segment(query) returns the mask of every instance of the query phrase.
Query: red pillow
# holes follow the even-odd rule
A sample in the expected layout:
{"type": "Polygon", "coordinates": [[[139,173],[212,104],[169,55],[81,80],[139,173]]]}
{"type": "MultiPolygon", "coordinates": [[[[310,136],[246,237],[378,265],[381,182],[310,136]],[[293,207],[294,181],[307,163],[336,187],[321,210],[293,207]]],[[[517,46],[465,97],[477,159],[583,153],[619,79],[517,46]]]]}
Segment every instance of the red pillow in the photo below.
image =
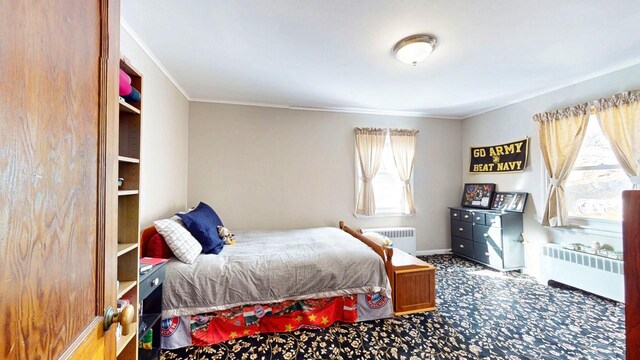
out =
{"type": "Polygon", "coordinates": [[[147,244],[146,251],[146,257],[169,259],[174,255],[171,250],[166,243],[164,239],[159,233],[155,233],[149,240],[147,244]]]}

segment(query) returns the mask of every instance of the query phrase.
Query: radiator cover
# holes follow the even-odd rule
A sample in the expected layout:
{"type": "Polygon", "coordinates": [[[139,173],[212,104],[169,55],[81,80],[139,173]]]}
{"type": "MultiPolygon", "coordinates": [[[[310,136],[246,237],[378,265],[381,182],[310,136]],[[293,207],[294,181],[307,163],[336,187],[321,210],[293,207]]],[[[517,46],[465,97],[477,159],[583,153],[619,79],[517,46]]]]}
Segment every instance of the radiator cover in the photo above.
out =
{"type": "Polygon", "coordinates": [[[552,280],[598,295],[620,302],[624,302],[624,278],[623,261],[579,252],[563,248],[560,244],[545,244],[542,249],[541,280],[546,284],[552,280]]]}
{"type": "Polygon", "coordinates": [[[416,255],[416,229],[411,227],[387,227],[383,228],[362,228],[361,231],[364,232],[375,232],[387,237],[391,239],[394,243],[394,247],[404,251],[414,256],[416,255]]]}

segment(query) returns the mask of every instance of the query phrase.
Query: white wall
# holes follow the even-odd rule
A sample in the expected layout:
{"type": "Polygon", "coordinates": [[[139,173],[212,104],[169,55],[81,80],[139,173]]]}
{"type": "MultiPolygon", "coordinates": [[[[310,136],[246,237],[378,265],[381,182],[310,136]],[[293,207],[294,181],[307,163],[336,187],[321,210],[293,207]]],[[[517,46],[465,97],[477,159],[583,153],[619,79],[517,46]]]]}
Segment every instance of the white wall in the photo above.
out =
{"type": "Polygon", "coordinates": [[[564,243],[579,242],[588,244],[597,241],[610,244],[617,250],[622,250],[620,235],[600,236],[606,233],[581,229],[565,230],[543,228],[538,224],[543,212],[545,192],[544,183],[546,175],[542,162],[538,135],[532,116],[537,113],[561,108],[579,103],[593,100],[626,90],[640,88],[640,65],[631,67],[557,90],[508,106],[463,120],[463,129],[462,150],[463,160],[461,168],[464,182],[495,182],[499,191],[525,191],[530,193],[524,217],[524,231],[526,243],[526,257],[528,270],[534,275],[538,274],[540,244],[548,242],[564,243]],[[469,155],[469,147],[474,146],[493,145],[520,139],[526,136],[531,136],[529,165],[524,172],[511,174],[492,174],[472,175],[468,173],[469,155]]]}
{"type": "Polygon", "coordinates": [[[121,29],[121,53],[128,58],[131,64],[143,74],[143,104],[141,152],[140,219],[142,228],[151,225],[153,220],[169,216],[186,207],[187,189],[188,124],[189,102],[177,88],[134,40],[125,29],[121,29]]]}
{"type": "Polygon", "coordinates": [[[353,227],[390,226],[411,226],[417,228],[417,250],[450,249],[447,206],[458,205],[461,193],[461,140],[462,122],[458,120],[415,118],[282,109],[261,107],[191,102],[189,126],[189,168],[188,201],[190,206],[195,206],[200,200],[206,202],[217,211],[225,225],[232,229],[287,229],[320,226],[336,226],[340,219],[353,227]],[[353,216],[355,197],[355,184],[354,127],[379,127],[414,128],[419,130],[414,180],[417,213],[413,216],[358,219],[353,216]]]}

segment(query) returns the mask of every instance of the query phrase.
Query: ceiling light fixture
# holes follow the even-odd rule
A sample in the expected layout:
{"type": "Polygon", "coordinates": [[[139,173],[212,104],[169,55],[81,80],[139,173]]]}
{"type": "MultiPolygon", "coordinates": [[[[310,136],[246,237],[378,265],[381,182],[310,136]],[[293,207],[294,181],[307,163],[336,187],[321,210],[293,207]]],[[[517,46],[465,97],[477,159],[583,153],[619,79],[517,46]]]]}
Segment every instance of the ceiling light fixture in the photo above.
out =
{"type": "Polygon", "coordinates": [[[415,65],[428,57],[434,49],[437,42],[437,40],[434,36],[427,34],[418,34],[406,37],[396,43],[393,49],[393,52],[396,58],[403,63],[415,65]]]}

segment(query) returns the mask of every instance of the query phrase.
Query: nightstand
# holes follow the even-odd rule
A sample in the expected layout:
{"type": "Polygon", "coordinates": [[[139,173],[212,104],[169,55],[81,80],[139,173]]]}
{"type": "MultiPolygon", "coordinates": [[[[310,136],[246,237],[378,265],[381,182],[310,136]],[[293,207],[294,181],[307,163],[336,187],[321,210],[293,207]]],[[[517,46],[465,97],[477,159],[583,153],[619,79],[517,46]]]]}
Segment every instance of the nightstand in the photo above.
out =
{"type": "Polygon", "coordinates": [[[395,315],[403,315],[413,313],[429,311],[436,309],[435,295],[435,267],[399,249],[394,248],[392,260],[394,280],[393,299],[394,311],[395,315]]]}
{"type": "Polygon", "coordinates": [[[145,349],[139,348],[138,353],[139,360],[155,359],[159,359],[160,343],[160,333],[162,302],[162,285],[165,275],[165,262],[154,266],[151,270],[141,275],[140,274],[139,297],[142,302],[142,315],[139,322],[138,338],[140,342],[145,335],[152,329],[152,349],[145,349]]]}

